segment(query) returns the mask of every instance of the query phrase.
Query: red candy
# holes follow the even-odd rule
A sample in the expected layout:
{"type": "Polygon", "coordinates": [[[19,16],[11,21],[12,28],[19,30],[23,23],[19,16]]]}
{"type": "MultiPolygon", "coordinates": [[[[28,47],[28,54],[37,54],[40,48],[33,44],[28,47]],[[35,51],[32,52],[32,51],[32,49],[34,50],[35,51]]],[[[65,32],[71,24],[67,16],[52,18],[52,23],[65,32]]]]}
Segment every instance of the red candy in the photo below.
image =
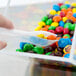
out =
{"type": "Polygon", "coordinates": [[[60,13],[61,18],[62,17],[66,16],[65,15],[65,14],[62,10],[60,13]]]}
{"type": "Polygon", "coordinates": [[[62,6],[64,4],[62,3],[58,3],[59,6],[62,6]]]}
{"type": "Polygon", "coordinates": [[[72,38],[71,41],[73,40],[72,38]]]}
{"type": "Polygon", "coordinates": [[[64,28],[63,30],[63,34],[68,34],[69,33],[69,29],[68,28],[64,28]]]}
{"type": "Polygon", "coordinates": [[[52,30],[47,31],[55,34],[55,32],[56,31],[52,30]]]}
{"type": "Polygon", "coordinates": [[[57,47],[56,42],[50,45],[50,46],[54,48],[55,49],[57,47]]]}
{"type": "Polygon", "coordinates": [[[62,33],[63,31],[63,27],[60,26],[56,28],[55,31],[57,33],[62,33]]]}

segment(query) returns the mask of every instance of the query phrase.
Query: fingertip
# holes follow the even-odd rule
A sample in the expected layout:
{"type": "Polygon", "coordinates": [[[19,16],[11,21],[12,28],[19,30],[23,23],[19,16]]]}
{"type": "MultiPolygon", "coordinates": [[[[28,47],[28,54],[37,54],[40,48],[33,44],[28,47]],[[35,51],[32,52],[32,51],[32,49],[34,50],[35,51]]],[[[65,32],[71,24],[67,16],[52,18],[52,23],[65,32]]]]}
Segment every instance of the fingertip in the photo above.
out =
{"type": "Polygon", "coordinates": [[[0,50],[6,47],[7,45],[7,43],[5,42],[0,41],[0,50]]]}

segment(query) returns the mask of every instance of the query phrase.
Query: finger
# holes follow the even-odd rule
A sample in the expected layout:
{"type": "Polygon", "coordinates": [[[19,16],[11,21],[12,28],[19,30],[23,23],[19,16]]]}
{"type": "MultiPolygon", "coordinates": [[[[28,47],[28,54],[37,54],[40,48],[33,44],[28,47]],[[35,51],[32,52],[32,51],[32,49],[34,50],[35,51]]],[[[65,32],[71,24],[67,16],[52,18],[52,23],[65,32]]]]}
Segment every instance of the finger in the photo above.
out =
{"type": "Polygon", "coordinates": [[[6,47],[7,45],[7,43],[5,42],[0,41],[0,50],[6,47]]]}
{"type": "Polygon", "coordinates": [[[0,15],[0,27],[3,27],[9,29],[13,29],[14,27],[12,22],[4,17],[5,16],[0,15]]]}

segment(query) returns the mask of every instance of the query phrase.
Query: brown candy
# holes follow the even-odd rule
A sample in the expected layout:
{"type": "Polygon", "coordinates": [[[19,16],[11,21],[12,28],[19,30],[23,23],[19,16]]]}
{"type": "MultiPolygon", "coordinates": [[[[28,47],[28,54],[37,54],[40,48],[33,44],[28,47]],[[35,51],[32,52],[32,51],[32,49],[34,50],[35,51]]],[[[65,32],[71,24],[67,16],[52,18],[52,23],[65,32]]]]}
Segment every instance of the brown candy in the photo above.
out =
{"type": "Polygon", "coordinates": [[[49,55],[54,56],[55,56],[55,53],[52,53],[49,55]]]}
{"type": "Polygon", "coordinates": [[[64,35],[62,34],[57,34],[57,37],[62,37],[64,35]]]}
{"type": "Polygon", "coordinates": [[[50,18],[53,19],[54,15],[49,14],[47,15],[50,20],[50,18]]]}
{"type": "Polygon", "coordinates": [[[67,19],[65,23],[73,23],[73,21],[69,19],[68,20],[67,19]]]}
{"type": "Polygon", "coordinates": [[[71,31],[69,33],[72,37],[74,33],[74,31],[71,31]]]}
{"type": "Polygon", "coordinates": [[[51,46],[48,46],[44,48],[44,54],[45,54],[54,50],[51,46]]]}
{"type": "Polygon", "coordinates": [[[55,54],[55,56],[61,56],[59,57],[63,56],[63,53],[59,51],[58,50],[55,54]]]}
{"type": "Polygon", "coordinates": [[[70,8],[72,9],[76,7],[72,6],[70,8]]]}
{"type": "Polygon", "coordinates": [[[63,51],[63,48],[57,47],[57,50],[61,52],[63,51]]]}

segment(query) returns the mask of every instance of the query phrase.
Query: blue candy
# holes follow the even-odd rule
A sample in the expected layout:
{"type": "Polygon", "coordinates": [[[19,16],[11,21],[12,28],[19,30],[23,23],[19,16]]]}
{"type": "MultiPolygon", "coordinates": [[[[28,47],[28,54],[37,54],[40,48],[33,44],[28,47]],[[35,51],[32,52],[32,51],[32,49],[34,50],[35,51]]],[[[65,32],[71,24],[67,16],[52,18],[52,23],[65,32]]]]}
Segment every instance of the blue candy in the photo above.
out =
{"type": "Polygon", "coordinates": [[[58,44],[60,48],[64,48],[66,45],[71,45],[72,43],[70,39],[71,38],[65,38],[67,39],[61,38],[58,42],[58,44]]]}
{"type": "Polygon", "coordinates": [[[59,22],[59,26],[60,26],[64,27],[64,23],[65,22],[61,21],[59,22]]]}
{"type": "Polygon", "coordinates": [[[76,18],[76,13],[74,13],[73,16],[74,17],[76,18]]]}
{"type": "Polygon", "coordinates": [[[26,44],[30,44],[26,42],[20,42],[20,49],[23,49],[23,46],[26,44]]]}
{"type": "Polygon", "coordinates": [[[69,52],[68,54],[65,55],[64,58],[69,58],[70,56],[69,52]]]}
{"type": "Polygon", "coordinates": [[[69,4],[64,4],[69,8],[71,5],[69,4]]]}
{"type": "Polygon", "coordinates": [[[67,41],[69,45],[72,45],[72,43],[70,39],[71,38],[66,38],[66,42],[67,41]]]}
{"type": "Polygon", "coordinates": [[[61,8],[57,5],[53,5],[53,9],[56,11],[59,11],[60,9],[61,8]]]}

